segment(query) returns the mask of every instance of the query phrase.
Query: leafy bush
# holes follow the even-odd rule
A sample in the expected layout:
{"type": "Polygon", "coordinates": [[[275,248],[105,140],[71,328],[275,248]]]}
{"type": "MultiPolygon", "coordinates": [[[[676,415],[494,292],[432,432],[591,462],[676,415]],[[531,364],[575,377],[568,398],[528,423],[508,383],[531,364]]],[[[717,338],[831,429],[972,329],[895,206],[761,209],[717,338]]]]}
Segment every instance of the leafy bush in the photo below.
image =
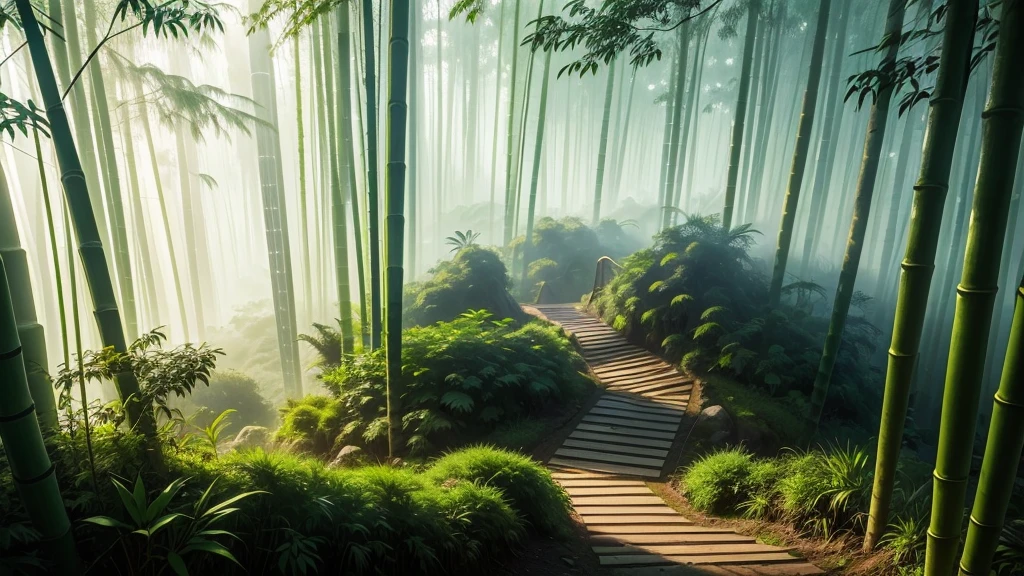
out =
{"type": "MultiPolygon", "coordinates": [[[[482,572],[488,563],[517,547],[529,528],[544,536],[557,536],[569,520],[563,493],[541,466],[521,456],[485,448],[449,454],[421,472],[387,467],[329,468],[316,458],[259,450],[233,452],[215,460],[190,447],[165,446],[163,470],[149,466],[143,438],[107,425],[98,428],[92,442],[104,480],[97,495],[87,474],[88,464],[80,456],[81,444],[60,433],[53,450],[60,485],[75,527],[79,553],[91,573],[155,573],[154,565],[173,567],[175,573],[212,574],[302,574],[325,573],[403,575],[482,572]],[[108,479],[137,478],[134,483],[108,479]]],[[[16,542],[5,546],[0,566],[38,566],[46,557],[39,554],[39,543],[26,527],[6,460],[0,457],[0,535],[9,533],[16,542]]]]}
{"type": "Polygon", "coordinates": [[[787,473],[780,483],[780,490],[784,511],[812,533],[829,538],[838,531],[862,530],[873,482],[873,470],[867,448],[848,446],[844,449],[836,447],[826,452],[812,451],[793,459],[787,467],[787,473]]]}
{"type": "Polygon", "coordinates": [[[549,471],[528,457],[517,453],[507,452],[488,447],[480,446],[465,449],[448,454],[433,463],[427,476],[436,482],[442,483],[455,479],[491,486],[500,489],[512,506],[521,511],[527,521],[541,533],[567,536],[569,532],[568,515],[570,504],[567,494],[553,480],[549,471]]]}
{"type": "MultiPolygon", "coordinates": [[[[522,289],[524,296],[532,300],[541,282],[545,283],[548,293],[555,301],[564,302],[578,301],[583,294],[592,291],[596,263],[599,258],[606,256],[616,259],[626,256],[640,247],[640,242],[625,231],[626,224],[620,224],[612,220],[604,220],[595,228],[589,227],[578,217],[568,217],[557,220],[546,216],[540,219],[534,227],[531,251],[531,262],[528,272],[528,286],[522,289]]],[[[526,236],[519,236],[509,245],[513,253],[520,256],[526,236]]]]}
{"type": "Polygon", "coordinates": [[[439,262],[431,271],[432,277],[425,282],[408,284],[405,289],[405,320],[407,325],[424,326],[440,321],[452,321],[468,310],[486,310],[498,318],[523,319],[524,314],[508,291],[511,281],[504,263],[496,252],[476,245],[468,245],[458,251],[452,260],[439,262]]]}
{"type": "MultiPolygon", "coordinates": [[[[561,403],[580,394],[589,382],[580,373],[585,364],[559,329],[537,321],[514,327],[510,320],[492,321],[486,311],[465,313],[455,320],[406,330],[403,336],[404,389],[402,423],[409,450],[421,451],[479,440],[503,423],[526,417],[552,403],[561,403]]],[[[372,450],[382,448],[387,436],[385,351],[381,349],[343,359],[339,367],[323,375],[323,381],[334,397],[311,397],[285,406],[280,436],[302,439],[310,449],[321,453],[340,444],[360,444],[372,450]]]]}
{"type": "Polygon", "coordinates": [[[201,428],[207,426],[220,414],[227,410],[233,410],[227,432],[234,433],[244,426],[252,425],[269,427],[273,425],[276,418],[275,408],[263,397],[258,381],[243,373],[233,370],[217,371],[211,375],[209,386],[197,387],[191,395],[173,403],[187,413],[199,409],[199,413],[193,419],[193,423],[201,428]]]}
{"type": "Polygon", "coordinates": [[[688,469],[683,477],[683,484],[687,498],[693,506],[699,510],[714,514],[727,514],[734,513],[740,504],[749,500],[751,492],[750,476],[754,467],[751,455],[741,448],[735,448],[717,451],[702,457],[688,469]]]}
{"type": "MultiPolygon", "coordinates": [[[[622,262],[623,268],[594,301],[603,318],[629,337],[681,361],[684,368],[696,371],[719,370],[747,385],[755,386],[774,396],[784,397],[793,392],[809,397],[830,319],[814,313],[816,304],[825,300],[825,289],[808,282],[796,282],[783,287],[784,300],[778,307],[768,308],[768,282],[758,263],[749,254],[756,232],[745,225],[724,230],[716,217],[691,216],[682,224],[656,234],[654,247],[639,251],[622,262]]],[[[826,406],[829,416],[868,423],[877,416],[881,401],[881,377],[866,360],[874,352],[879,331],[855,311],[848,319],[826,406]]],[[[858,297],[856,304],[863,308],[866,298],[858,297]]]]}
{"type": "Polygon", "coordinates": [[[278,440],[302,442],[304,448],[320,453],[325,453],[335,448],[335,440],[346,419],[345,408],[340,400],[331,397],[318,395],[309,395],[299,400],[289,399],[282,411],[282,424],[275,434],[278,440]]]}

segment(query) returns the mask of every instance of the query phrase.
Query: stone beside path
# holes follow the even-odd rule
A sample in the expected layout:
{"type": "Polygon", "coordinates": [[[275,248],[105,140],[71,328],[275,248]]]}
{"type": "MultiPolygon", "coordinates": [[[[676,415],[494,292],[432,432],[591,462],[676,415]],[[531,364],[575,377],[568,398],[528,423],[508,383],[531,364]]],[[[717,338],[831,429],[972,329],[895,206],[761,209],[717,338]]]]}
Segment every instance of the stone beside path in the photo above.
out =
{"type": "Polygon", "coordinates": [[[568,492],[590,535],[590,544],[602,564],[623,576],[645,576],[705,574],[739,576],[813,575],[825,573],[805,560],[791,555],[785,548],[757,543],[753,537],[741,535],[728,529],[698,526],[670,507],[646,485],[645,480],[657,480],[669,472],[666,460],[675,442],[681,441],[680,427],[690,396],[693,381],[653,354],[631,344],[604,322],[580,311],[573,305],[536,305],[538,312],[576,337],[582,347],[585,360],[607,389],[548,462],[554,477],[568,492]]]}

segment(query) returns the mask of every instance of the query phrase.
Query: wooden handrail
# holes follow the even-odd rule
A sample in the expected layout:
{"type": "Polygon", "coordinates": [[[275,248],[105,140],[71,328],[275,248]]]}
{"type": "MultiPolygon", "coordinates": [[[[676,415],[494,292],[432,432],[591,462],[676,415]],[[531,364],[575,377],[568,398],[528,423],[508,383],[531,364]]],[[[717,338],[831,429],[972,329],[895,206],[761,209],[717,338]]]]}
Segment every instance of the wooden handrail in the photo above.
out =
{"type": "Polygon", "coordinates": [[[588,307],[592,303],[597,293],[607,285],[610,281],[623,267],[608,256],[603,256],[597,260],[595,275],[595,279],[593,288],[587,303],[588,307]],[[613,272],[614,274],[609,275],[609,271],[613,272]]]}

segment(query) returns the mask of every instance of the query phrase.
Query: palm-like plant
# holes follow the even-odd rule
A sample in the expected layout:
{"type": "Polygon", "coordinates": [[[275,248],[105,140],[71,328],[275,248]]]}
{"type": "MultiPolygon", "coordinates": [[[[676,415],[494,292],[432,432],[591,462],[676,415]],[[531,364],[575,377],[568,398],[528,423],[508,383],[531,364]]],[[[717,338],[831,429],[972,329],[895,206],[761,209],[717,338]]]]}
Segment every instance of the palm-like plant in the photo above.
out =
{"type": "Polygon", "coordinates": [[[262,491],[252,491],[236,495],[214,505],[211,501],[216,479],[211,483],[195,503],[190,513],[172,511],[171,504],[188,482],[189,478],[178,478],[166,486],[156,498],[150,500],[140,475],[131,489],[117,479],[111,479],[122,503],[126,522],[109,516],[86,517],[85,522],[118,532],[117,543],[122,545],[110,548],[124,551],[126,564],[142,572],[153,566],[169,565],[176,574],[189,574],[186,559],[221,557],[241,566],[228,548],[217,537],[226,537],[237,540],[238,536],[219,527],[233,514],[240,510],[233,505],[262,491]]]}
{"type": "Polygon", "coordinates": [[[446,237],[446,244],[453,247],[449,252],[457,252],[469,247],[477,245],[476,239],[477,240],[481,234],[470,229],[465,232],[460,231],[456,231],[453,236],[446,237]]]}

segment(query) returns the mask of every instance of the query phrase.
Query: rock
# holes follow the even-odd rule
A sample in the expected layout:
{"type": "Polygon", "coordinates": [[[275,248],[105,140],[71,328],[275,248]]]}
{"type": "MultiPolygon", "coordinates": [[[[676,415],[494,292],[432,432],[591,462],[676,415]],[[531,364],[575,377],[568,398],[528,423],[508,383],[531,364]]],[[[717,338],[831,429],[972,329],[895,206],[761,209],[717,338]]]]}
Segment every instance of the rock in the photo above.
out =
{"type": "Polygon", "coordinates": [[[781,442],[777,435],[771,430],[757,423],[741,419],[736,422],[736,431],[737,441],[747,447],[749,451],[755,454],[771,455],[776,453],[781,446],[781,442]]]}
{"type": "Polygon", "coordinates": [[[725,430],[731,431],[733,427],[733,423],[732,419],[726,410],[720,405],[715,405],[704,409],[700,414],[701,424],[706,427],[714,431],[725,430]]]}
{"type": "Polygon", "coordinates": [[[271,433],[268,428],[261,426],[254,426],[250,425],[242,428],[236,436],[234,440],[228,443],[226,447],[230,450],[236,450],[250,448],[265,447],[269,442],[271,438],[271,433]]]}
{"type": "Polygon", "coordinates": [[[724,430],[720,430],[713,433],[708,439],[709,444],[716,447],[721,446],[728,444],[731,435],[730,432],[724,430]]]}
{"type": "Polygon", "coordinates": [[[363,457],[363,450],[357,446],[347,445],[342,448],[331,462],[330,461],[329,467],[344,467],[359,463],[363,457]]]}
{"type": "Polygon", "coordinates": [[[701,413],[696,428],[698,438],[704,438],[711,444],[716,446],[725,445],[732,439],[734,427],[733,420],[726,410],[720,405],[715,405],[704,409],[701,413]]]}

